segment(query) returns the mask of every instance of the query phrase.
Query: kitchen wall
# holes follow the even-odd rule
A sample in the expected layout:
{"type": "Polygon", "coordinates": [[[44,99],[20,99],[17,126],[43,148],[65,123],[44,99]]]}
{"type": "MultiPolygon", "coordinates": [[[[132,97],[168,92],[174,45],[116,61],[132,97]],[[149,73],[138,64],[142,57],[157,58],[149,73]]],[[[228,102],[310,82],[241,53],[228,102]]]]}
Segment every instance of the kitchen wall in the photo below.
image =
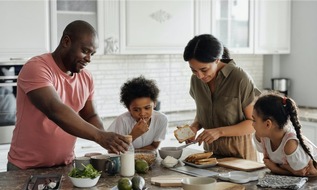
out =
{"type": "MultiPolygon", "coordinates": [[[[156,80],[160,91],[159,99],[161,102],[161,111],[166,112],[171,112],[191,110],[195,110],[195,104],[189,94],[189,82],[191,75],[191,71],[188,66],[188,63],[183,61],[182,55],[107,55],[105,56],[95,56],[87,68],[91,71],[95,79],[96,93],[96,106],[101,117],[109,117],[118,115],[127,110],[119,102],[120,87],[127,79],[141,75],[156,80]]],[[[253,78],[255,83],[259,89],[262,89],[263,75],[263,56],[259,55],[232,55],[238,65],[247,71],[253,78]]]]}
{"type": "Polygon", "coordinates": [[[291,33],[291,53],[289,54],[277,56],[264,56],[264,87],[270,87],[270,77],[286,77],[291,79],[291,84],[290,95],[297,103],[297,104],[302,106],[317,107],[317,85],[316,87],[317,75],[316,73],[317,69],[317,52],[316,54],[317,46],[317,21],[316,23],[317,14],[316,9],[317,5],[317,1],[300,0],[293,0],[292,4],[291,33]]]}

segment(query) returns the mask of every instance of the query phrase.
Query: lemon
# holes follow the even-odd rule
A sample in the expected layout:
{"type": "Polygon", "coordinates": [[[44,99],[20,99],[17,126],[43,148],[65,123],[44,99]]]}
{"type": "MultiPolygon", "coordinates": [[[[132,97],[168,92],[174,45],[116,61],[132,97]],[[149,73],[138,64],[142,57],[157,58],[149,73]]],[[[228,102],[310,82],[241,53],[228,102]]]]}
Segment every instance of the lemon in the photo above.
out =
{"type": "Polygon", "coordinates": [[[148,172],[149,168],[149,166],[147,162],[143,159],[136,159],[135,162],[135,169],[137,173],[142,173],[144,174],[148,172]]]}
{"type": "Polygon", "coordinates": [[[119,180],[117,185],[118,189],[119,190],[132,190],[132,183],[130,179],[128,178],[122,178],[120,179],[119,180]]]}

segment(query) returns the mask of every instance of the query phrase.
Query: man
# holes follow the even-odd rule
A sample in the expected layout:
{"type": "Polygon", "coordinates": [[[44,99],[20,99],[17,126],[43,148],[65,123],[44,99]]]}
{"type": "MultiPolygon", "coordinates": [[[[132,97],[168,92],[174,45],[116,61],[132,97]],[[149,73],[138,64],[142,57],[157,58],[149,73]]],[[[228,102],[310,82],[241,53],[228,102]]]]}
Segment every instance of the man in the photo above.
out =
{"type": "Polygon", "coordinates": [[[94,141],[112,152],[118,153],[127,150],[128,145],[123,136],[113,133],[105,132],[103,126],[102,122],[97,114],[93,104],[94,87],[91,74],[83,68],[90,62],[91,57],[95,52],[98,45],[97,35],[95,29],[88,23],[84,21],[74,21],[67,26],[64,31],[61,39],[59,45],[53,53],[49,53],[34,57],[25,64],[19,74],[17,89],[17,120],[15,129],[13,133],[12,141],[8,156],[8,161],[7,170],[23,169],[64,165],[71,163],[74,157],[74,147],[77,137],[94,141]]]}

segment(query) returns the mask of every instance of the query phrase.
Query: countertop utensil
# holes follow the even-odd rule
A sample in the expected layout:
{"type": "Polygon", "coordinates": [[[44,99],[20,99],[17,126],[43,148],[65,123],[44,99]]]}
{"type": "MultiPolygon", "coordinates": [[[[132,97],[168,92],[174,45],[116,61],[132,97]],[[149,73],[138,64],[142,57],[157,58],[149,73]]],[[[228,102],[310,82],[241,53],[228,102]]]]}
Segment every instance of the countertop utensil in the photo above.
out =
{"type": "Polygon", "coordinates": [[[177,147],[177,149],[182,149],[186,147],[194,144],[198,142],[194,141],[192,142],[187,144],[177,147]]]}

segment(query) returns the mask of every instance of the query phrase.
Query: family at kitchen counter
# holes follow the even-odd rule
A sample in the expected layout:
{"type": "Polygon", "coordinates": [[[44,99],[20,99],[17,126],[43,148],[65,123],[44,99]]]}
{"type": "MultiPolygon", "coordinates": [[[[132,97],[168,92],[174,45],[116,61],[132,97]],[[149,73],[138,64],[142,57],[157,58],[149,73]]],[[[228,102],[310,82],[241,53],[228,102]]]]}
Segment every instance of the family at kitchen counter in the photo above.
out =
{"type": "MultiPolygon", "coordinates": [[[[134,147],[142,149],[157,149],[165,137],[168,123],[167,118],[163,113],[154,110],[158,98],[159,90],[154,81],[141,76],[133,78],[124,83],[121,88],[120,101],[129,110],[116,118],[106,132],[93,104],[94,92],[94,84],[91,74],[85,68],[98,47],[96,30],[87,22],[77,20],[66,26],[56,51],[31,58],[23,67],[18,77],[17,94],[17,119],[8,156],[7,171],[15,170],[66,165],[70,164],[74,158],[74,148],[77,137],[95,141],[110,152],[118,154],[127,150],[128,144],[123,135],[132,134],[134,147]]],[[[193,74],[190,81],[190,93],[196,104],[196,117],[190,127],[195,134],[202,129],[201,133],[185,142],[189,143],[195,141],[204,146],[204,151],[212,151],[216,157],[236,157],[251,160],[256,160],[256,149],[264,154],[264,163],[273,173],[303,176],[317,175],[316,165],[317,149],[309,140],[301,135],[300,124],[298,120],[296,103],[290,98],[273,93],[260,95],[260,91],[255,86],[251,77],[230,58],[229,52],[218,39],[209,34],[197,35],[189,41],[184,51],[184,60],[188,62],[193,74]],[[288,124],[290,119],[292,125],[288,124]]]]}

